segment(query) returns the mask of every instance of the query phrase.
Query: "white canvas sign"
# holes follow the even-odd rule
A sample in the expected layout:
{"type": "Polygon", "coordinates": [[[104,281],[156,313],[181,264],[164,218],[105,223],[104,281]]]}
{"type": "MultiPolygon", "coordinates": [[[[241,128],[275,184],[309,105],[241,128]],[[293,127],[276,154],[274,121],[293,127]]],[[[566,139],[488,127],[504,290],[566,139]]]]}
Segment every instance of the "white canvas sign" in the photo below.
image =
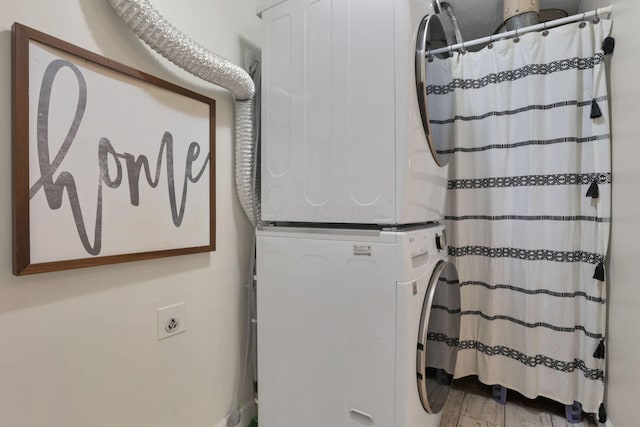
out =
{"type": "MultiPolygon", "coordinates": [[[[22,56],[17,53],[14,67],[22,66],[28,80],[28,105],[19,105],[24,88],[15,82],[16,128],[28,121],[28,132],[15,132],[14,143],[18,153],[27,153],[27,158],[14,158],[16,174],[24,173],[23,167],[28,166],[28,188],[15,188],[17,198],[28,197],[28,258],[27,269],[40,265],[48,270],[210,250],[214,250],[214,204],[212,199],[214,180],[212,160],[215,104],[212,100],[73,47],[70,52],[66,44],[21,26],[16,30],[27,32],[26,46],[15,45],[13,49],[26,49],[22,56]],[[22,112],[27,113],[27,121],[17,116],[22,112]],[[56,268],[47,268],[53,262],[56,268]]],[[[16,234],[22,231],[17,223],[16,234]]]]}

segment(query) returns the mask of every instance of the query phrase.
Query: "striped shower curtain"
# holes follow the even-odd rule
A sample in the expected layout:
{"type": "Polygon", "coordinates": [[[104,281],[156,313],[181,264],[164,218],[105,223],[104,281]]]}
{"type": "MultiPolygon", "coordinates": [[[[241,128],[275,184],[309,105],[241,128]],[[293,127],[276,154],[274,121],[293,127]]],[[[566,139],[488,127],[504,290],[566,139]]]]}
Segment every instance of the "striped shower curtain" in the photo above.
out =
{"type": "Polygon", "coordinates": [[[455,377],[477,375],[484,384],[498,384],[529,397],[544,396],[567,405],[580,401],[585,412],[597,413],[603,400],[605,375],[604,355],[606,303],[604,265],[609,239],[611,182],[610,133],[603,41],[610,33],[610,20],[565,25],[542,33],[529,33],[519,38],[497,42],[491,48],[431,61],[427,93],[434,137],[453,137],[454,144],[447,149],[440,145],[440,152],[451,156],[446,224],[449,232],[449,254],[458,269],[462,291],[460,349],[455,377]]]}

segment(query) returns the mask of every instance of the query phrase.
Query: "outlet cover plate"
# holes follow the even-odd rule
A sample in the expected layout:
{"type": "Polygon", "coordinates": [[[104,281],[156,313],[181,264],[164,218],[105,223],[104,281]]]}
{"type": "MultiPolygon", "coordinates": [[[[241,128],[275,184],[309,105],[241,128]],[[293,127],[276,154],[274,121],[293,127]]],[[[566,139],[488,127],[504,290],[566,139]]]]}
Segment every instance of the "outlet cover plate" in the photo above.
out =
{"type": "Polygon", "coordinates": [[[157,309],[157,327],[158,341],[186,331],[186,325],[185,306],[184,302],[183,302],[157,309]]]}

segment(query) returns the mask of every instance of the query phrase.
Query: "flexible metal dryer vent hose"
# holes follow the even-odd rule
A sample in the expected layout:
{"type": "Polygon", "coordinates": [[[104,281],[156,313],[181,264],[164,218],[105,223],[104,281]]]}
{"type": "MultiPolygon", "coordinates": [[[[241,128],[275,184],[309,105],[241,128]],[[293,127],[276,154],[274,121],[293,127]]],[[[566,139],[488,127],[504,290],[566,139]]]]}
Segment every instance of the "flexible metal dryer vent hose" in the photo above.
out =
{"type": "MultiPolygon", "coordinates": [[[[457,18],[453,9],[449,2],[444,1],[440,3],[440,8],[445,10],[446,13],[450,20],[454,30],[455,40],[455,44],[461,43],[465,42],[459,27],[457,18]]],[[[453,42],[449,44],[454,44],[453,42]]]]}
{"type": "Polygon", "coordinates": [[[170,61],[192,74],[200,78],[229,90],[233,95],[235,107],[235,173],[236,189],[241,206],[251,223],[255,226],[260,217],[259,192],[257,185],[257,177],[256,152],[257,148],[256,133],[256,94],[255,85],[250,75],[238,65],[208,50],[192,40],[174,27],[146,0],[109,0],[110,4],[134,33],[151,48],[170,61]]]}

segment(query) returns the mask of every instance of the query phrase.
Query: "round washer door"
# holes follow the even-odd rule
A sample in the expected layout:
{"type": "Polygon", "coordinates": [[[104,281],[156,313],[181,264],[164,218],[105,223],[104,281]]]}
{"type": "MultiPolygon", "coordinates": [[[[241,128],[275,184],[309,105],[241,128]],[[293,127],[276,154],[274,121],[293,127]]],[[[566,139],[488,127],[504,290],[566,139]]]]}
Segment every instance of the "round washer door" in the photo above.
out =
{"type": "Polygon", "coordinates": [[[450,262],[441,261],[436,265],[426,292],[421,315],[417,348],[417,383],[419,396],[424,409],[428,412],[434,414],[440,412],[445,405],[453,380],[459,345],[460,317],[460,287],[457,272],[454,266],[450,262]]]}
{"type": "MultiPolygon", "coordinates": [[[[438,83],[447,84],[452,81],[450,64],[444,62],[440,59],[442,63],[434,62],[434,58],[427,58],[428,52],[433,49],[447,46],[446,34],[438,15],[426,15],[420,23],[417,35],[415,59],[415,68],[417,99],[424,132],[430,150],[435,161],[438,166],[445,166],[449,161],[451,148],[453,144],[453,136],[446,122],[442,125],[432,126],[430,120],[431,112],[435,112],[436,116],[445,115],[452,108],[448,108],[454,100],[453,91],[441,91],[434,100],[427,96],[427,88],[429,84],[438,83]]],[[[437,117],[443,119],[450,119],[450,117],[437,117]]]]}

